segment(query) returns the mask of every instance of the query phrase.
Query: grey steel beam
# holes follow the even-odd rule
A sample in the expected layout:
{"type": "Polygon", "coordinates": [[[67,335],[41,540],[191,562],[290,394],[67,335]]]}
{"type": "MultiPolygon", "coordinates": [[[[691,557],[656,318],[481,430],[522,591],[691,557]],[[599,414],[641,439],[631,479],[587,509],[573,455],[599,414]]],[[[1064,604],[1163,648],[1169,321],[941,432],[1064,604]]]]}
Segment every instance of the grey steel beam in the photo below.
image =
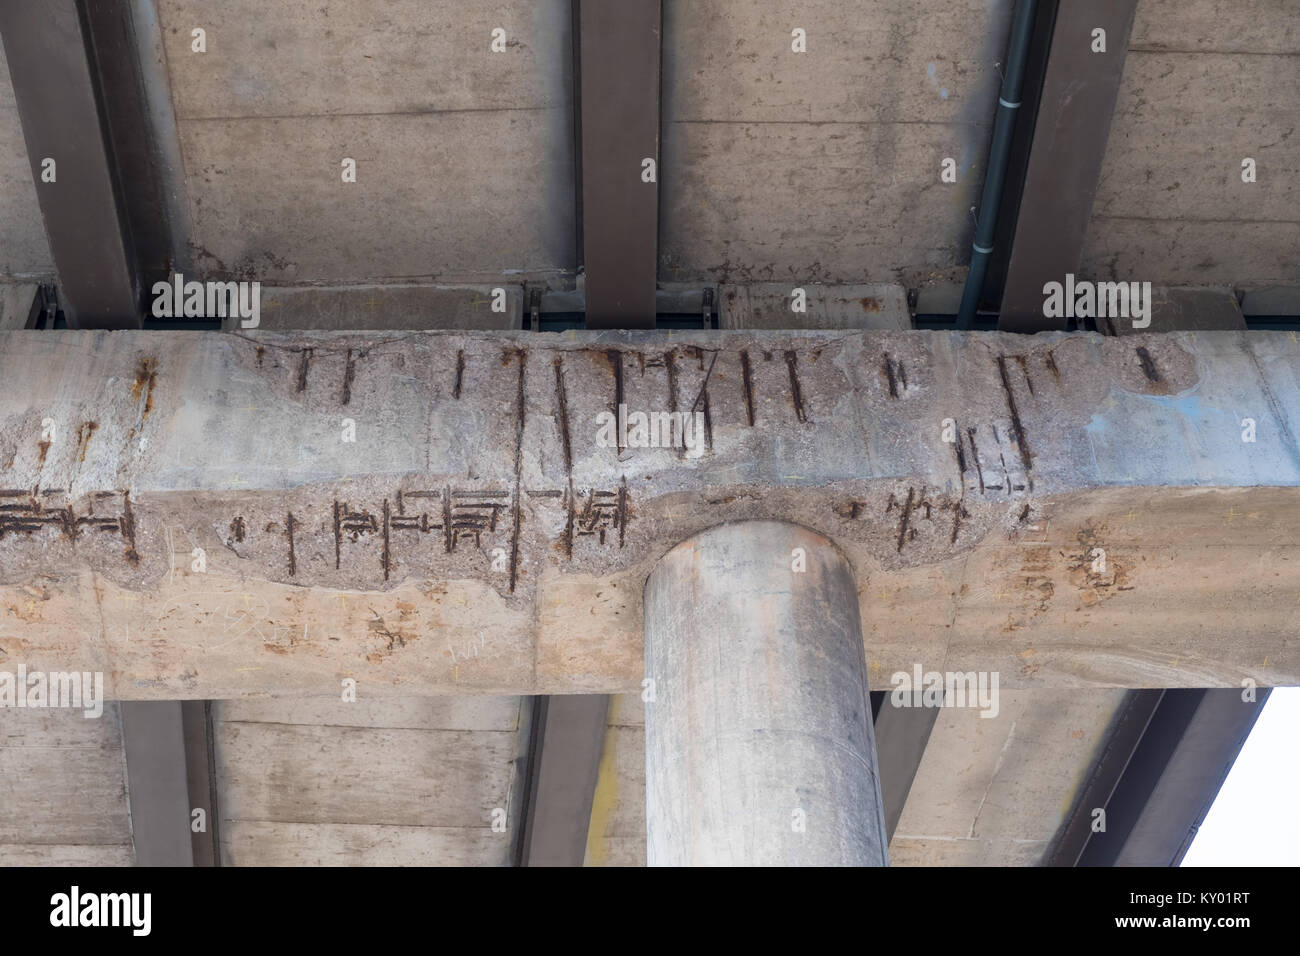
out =
{"type": "MultiPolygon", "coordinates": [[[[1191,711],[1176,745],[1146,797],[1112,863],[1118,866],[1176,866],[1181,862],[1255,723],[1271,691],[1260,689],[1254,701],[1245,701],[1241,690],[1230,688],[1166,691],[1167,699],[1187,698],[1184,705],[1191,711]]],[[[1114,822],[1126,827],[1128,821],[1123,819],[1114,822]]]]}
{"type": "Polygon", "coordinates": [[[564,695],[537,698],[533,718],[533,739],[519,863],[524,866],[581,866],[584,860],[600,755],[603,745],[609,697],[602,695],[564,695]]]}
{"type": "Polygon", "coordinates": [[[207,700],[187,700],[181,702],[182,722],[188,803],[190,837],[193,865],[197,867],[220,866],[220,816],[217,795],[217,780],[213,739],[212,702],[207,700]],[[205,826],[200,829],[195,828],[194,812],[202,808],[205,826]]]}
{"type": "Polygon", "coordinates": [[[192,866],[193,854],[189,833],[190,812],[181,701],[122,701],[121,706],[122,731],[127,770],[128,802],[137,864],[141,866],[192,866]]]}
{"type": "Polygon", "coordinates": [[[588,328],[654,328],[657,263],[661,0],[576,0],[579,56],[582,239],[588,328]]]}
{"type": "Polygon", "coordinates": [[[886,696],[875,715],[874,726],[878,764],[887,835],[892,839],[939,712],[939,707],[893,707],[886,696]]]}
{"type": "Polygon", "coordinates": [[[999,330],[1027,332],[1066,328],[1066,318],[1048,319],[1042,313],[1044,283],[1060,280],[1078,268],[1095,197],[1127,51],[1137,0],[1098,0],[1094,3],[1061,3],[1057,12],[1028,158],[1000,310],[999,330]],[[1106,53],[1093,53],[1093,30],[1105,29],[1106,53]]]}
{"type": "Polygon", "coordinates": [[[84,6],[74,0],[49,0],[41,3],[6,2],[0,5],[0,29],[49,243],[59,277],[61,306],[71,328],[127,328],[141,325],[137,271],[120,184],[103,115],[103,93],[84,6]]]}
{"type": "Polygon", "coordinates": [[[218,836],[208,701],[121,701],[122,732],[127,772],[128,803],[137,864],[143,866],[211,866],[217,863],[218,836]],[[193,832],[193,810],[203,809],[206,824],[202,832],[193,832]]]}
{"type": "Polygon", "coordinates": [[[186,191],[179,141],[162,47],[162,36],[154,0],[82,0],[101,92],[101,109],[117,174],[141,289],[145,290],[174,271],[188,272],[191,257],[184,231],[188,222],[186,191]]]}
{"type": "Polygon", "coordinates": [[[1136,751],[1165,691],[1144,689],[1130,691],[1118,711],[1101,753],[1071,812],[1045,859],[1047,865],[1072,867],[1078,864],[1093,834],[1094,810],[1107,807],[1136,751]]]}
{"type": "Polygon", "coordinates": [[[1053,866],[1175,866],[1181,861],[1267,700],[1269,689],[1259,689],[1255,700],[1244,700],[1241,688],[1134,690],[1119,713],[1105,748],[1045,862],[1053,866]],[[1104,810],[1105,831],[1095,831],[1098,810],[1104,810]]]}

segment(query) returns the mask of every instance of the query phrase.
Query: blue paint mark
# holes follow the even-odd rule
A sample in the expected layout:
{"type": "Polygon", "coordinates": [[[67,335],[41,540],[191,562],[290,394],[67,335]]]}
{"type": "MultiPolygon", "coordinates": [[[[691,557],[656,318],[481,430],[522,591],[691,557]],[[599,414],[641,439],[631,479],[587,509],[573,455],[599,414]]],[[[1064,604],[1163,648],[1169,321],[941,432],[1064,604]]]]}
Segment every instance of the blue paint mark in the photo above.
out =
{"type": "MultiPolygon", "coordinates": [[[[934,63],[928,63],[926,69],[927,77],[932,85],[937,88],[939,87],[937,79],[936,67],[934,63]]],[[[946,100],[949,96],[949,92],[947,88],[937,89],[941,98],[946,100]]]]}
{"type": "MultiPolygon", "coordinates": [[[[1198,397],[1194,394],[1189,394],[1181,397],[1161,396],[1149,395],[1143,397],[1148,401],[1165,407],[1184,419],[1199,440],[1201,434],[1201,426],[1209,425],[1209,409],[1202,409],[1198,397]]],[[[1221,418],[1223,413],[1218,409],[1213,409],[1221,418]]]]}
{"type": "MultiPolygon", "coordinates": [[[[1201,426],[1209,426],[1212,412],[1222,417],[1223,413],[1221,409],[1202,408],[1196,394],[1187,394],[1182,396],[1132,395],[1130,397],[1163,407],[1172,413],[1171,417],[1179,418],[1186,422],[1199,437],[1201,426]]],[[[1084,426],[1085,430],[1095,435],[1104,433],[1108,427],[1108,421],[1095,412],[1090,421],[1084,426]]]]}

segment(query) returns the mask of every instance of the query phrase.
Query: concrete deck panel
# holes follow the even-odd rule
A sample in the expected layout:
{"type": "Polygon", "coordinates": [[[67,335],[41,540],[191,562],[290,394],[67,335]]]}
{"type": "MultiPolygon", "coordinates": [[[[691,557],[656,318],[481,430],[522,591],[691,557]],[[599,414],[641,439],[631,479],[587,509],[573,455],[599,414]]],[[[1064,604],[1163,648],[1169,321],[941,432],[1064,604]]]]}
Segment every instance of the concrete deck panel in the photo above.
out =
{"type": "Polygon", "coordinates": [[[519,698],[491,697],[374,699],[360,692],[354,702],[331,698],[219,701],[214,708],[214,736],[224,865],[473,865],[509,865],[517,839],[518,803],[523,790],[517,773],[528,741],[519,698]],[[506,827],[493,829],[493,810],[504,810],[506,827]]]}
{"type": "MultiPolygon", "coordinates": [[[[118,705],[110,700],[99,717],[85,717],[83,709],[0,709],[0,866],[129,866],[135,863],[126,787],[126,770],[118,705]]],[[[18,661],[0,655],[0,669],[14,674],[18,661]]]]}
{"type": "Polygon", "coordinates": [[[1000,79],[995,64],[1004,59],[1013,3],[967,0],[921,14],[913,3],[891,0],[845,4],[829,0],[775,4],[765,0],[724,0],[707,4],[667,3],[664,14],[660,258],[660,281],[903,282],[914,286],[931,270],[967,263],[974,224],[969,208],[978,203],[1000,79]],[[958,183],[940,183],[941,162],[946,156],[957,160],[958,183]],[[806,30],[808,53],[791,52],[794,28],[806,30]]]}
{"type": "Polygon", "coordinates": [[[543,277],[576,266],[569,5],[555,0],[466,5],[448,0],[360,5],[346,1],[207,4],[196,0],[161,0],[160,15],[189,193],[194,260],[207,277],[227,274],[283,284],[408,279],[457,282],[493,281],[512,274],[543,277]],[[345,156],[357,160],[356,183],[343,183],[340,163],[345,156]],[[192,53],[191,29],[206,29],[207,53],[192,53]],[[493,28],[506,30],[506,52],[490,53],[493,28]]]}
{"type": "Polygon", "coordinates": [[[1284,0],[1250,0],[1238,4],[1215,0],[1145,0],[1139,3],[1081,269],[1090,276],[1177,285],[1221,284],[1247,288],[1300,282],[1300,145],[1295,138],[1300,122],[1300,30],[1293,5],[1284,0]],[[1246,156],[1257,160],[1257,182],[1243,184],[1241,163],[1246,156]]]}

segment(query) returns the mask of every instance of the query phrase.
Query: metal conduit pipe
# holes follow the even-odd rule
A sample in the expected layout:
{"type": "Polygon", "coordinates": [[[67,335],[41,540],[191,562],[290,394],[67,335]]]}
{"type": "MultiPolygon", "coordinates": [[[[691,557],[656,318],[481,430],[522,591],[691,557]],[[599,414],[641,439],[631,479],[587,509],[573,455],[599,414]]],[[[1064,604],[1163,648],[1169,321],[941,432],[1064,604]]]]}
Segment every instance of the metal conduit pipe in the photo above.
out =
{"type": "Polygon", "coordinates": [[[1026,62],[1037,4],[1036,0],[1019,0],[1015,12],[1007,60],[992,137],[987,174],[984,182],[980,210],[984,214],[978,218],[971,263],[959,309],[957,327],[964,330],[972,327],[988,267],[989,256],[993,252],[998,213],[1020,101],[1026,62]]]}

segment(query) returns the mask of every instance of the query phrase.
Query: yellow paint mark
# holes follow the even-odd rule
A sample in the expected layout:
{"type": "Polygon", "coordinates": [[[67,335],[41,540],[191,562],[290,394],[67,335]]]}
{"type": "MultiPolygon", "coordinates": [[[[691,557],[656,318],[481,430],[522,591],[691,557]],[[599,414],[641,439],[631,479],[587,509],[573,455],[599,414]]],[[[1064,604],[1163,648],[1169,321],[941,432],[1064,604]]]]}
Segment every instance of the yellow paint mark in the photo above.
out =
{"type": "Polygon", "coordinates": [[[237,672],[244,672],[257,671],[261,669],[260,667],[246,667],[244,668],[236,668],[237,672]]]}
{"type": "Polygon", "coordinates": [[[1036,653],[1035,649],[1031,648],[1027,648],[1026,650],[1021,652],[1019,655],[1022,659],[1027,659],[1035,655],[1036,653]]]}
{"type": "Polygon", "coordinates": [[[1263,667],[1266,670],[1269,665],[1269,663],[1267,655],[1264,660],[1263,667]]]}
{"type": "Polygon", "coordinates": [[[1241,513],[1237,513],[1234,508],[1230,506],[1229,511],[1226,516],[1229,523],[1236,517],[1243,516],[1241,513]]]}
{"type": "Polygon", "coordinates": [[[606,866],[608,861],[607,833],[618,796],[618,781],[615,766],[615,755],[617,736],[606,726],[591,811],[584,866],[606,866]]]}

